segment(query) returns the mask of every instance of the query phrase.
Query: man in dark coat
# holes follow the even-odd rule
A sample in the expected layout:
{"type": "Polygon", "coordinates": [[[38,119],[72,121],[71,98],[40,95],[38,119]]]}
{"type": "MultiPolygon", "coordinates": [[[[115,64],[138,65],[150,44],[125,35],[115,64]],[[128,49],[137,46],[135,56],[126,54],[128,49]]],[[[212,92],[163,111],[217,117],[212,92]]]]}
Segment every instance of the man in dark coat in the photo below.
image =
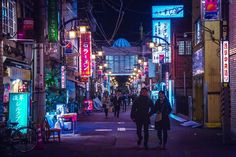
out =
{"type": "Polygon", "coordinates": [[[121,91],[118,90],[116,93],[115,97],[112,99],[112,102],[114,106],[114,116],[118,118],[119,118],[120,108],[122,102],[121,91]]]}
{"type": "Polygon", "coordinates": [[[157,130],[157,134],[159,139],[159,143],[162,149],[165,149],[168,135],[167,132],[169,129],[170,131],[170,122],[169,115],[171,112],[172,110],[169,101],[165,95],[164,91],[159,91],[158,96],[158,98],[153,109],[150,113],[150,115],[154,114],[155,113],[161,113],[161,120],[157,121],[156,119],[155,124],[155,129],[157,130]]]}
{"type": "Polygon", "coordinates": [[[137,133],[138,139],[137,144],[140,145],[142,140],[142,127],[144,127],[144,145],[145,149],[148,149],[148,142],[149,134],[148,130],[150,121],[149,116],[149,112],[150,112],[152,107],[154,106],[152,100],[149,98],[148,93],[148,89],[146,88],[142,88],[140,92],[140,96],[136,98],[136,99],[133,104],[131,111],[131,118],[135,123],[136,121],[137,133]]]}

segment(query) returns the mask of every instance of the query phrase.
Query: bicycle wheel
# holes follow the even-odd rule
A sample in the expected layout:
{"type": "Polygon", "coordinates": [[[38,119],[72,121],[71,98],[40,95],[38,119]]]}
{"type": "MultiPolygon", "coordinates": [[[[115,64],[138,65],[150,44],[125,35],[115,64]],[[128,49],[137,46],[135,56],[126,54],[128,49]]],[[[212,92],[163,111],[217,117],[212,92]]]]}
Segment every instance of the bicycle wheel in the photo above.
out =
{"type": "Polygon", "coordinates": [[[13,133],[12,138],[14,148],[18,151],[23,152],[28,152],[34,149],[37,143],[37,134],[35,129],[28,127],[22,127],[18,129],[13,133]]]}

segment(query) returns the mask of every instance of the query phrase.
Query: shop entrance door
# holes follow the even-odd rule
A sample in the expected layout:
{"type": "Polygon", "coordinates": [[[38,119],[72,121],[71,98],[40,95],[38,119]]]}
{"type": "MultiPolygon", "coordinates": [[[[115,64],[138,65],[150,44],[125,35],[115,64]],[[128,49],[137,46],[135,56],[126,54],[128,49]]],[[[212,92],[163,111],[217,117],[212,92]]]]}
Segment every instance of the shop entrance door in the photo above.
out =
{"type": "Polygon", "coordinates": [[[202,78],[199,82],[199,79],[198,81],[194,81],[194,96],[193,94],[194,98],[193,107],[194,107],[193,116],[193,120],[200,122],[203,122],[203,114],[204,116],[203,112],[204,114],[203,109],[204,109],[203,102],[203,91],[202,78]]]}

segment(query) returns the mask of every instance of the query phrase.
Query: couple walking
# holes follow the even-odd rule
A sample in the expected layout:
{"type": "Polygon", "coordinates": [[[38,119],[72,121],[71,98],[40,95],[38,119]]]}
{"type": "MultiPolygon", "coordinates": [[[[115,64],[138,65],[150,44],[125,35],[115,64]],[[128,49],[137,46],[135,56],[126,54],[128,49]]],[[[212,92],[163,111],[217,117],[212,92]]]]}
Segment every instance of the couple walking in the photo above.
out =
{"type": "Polygon", "coordinates": [[[149,134],[148,130],[150,122],[150,117],[154,114],[156,113],[157,115],[155,122],[155,128],[157,131],[157,135],[159,139],[159,143],[162,149],[166,148],[167,137],[168,137],[167,131],[170,130],[170,125],[169,114],[170,114],[172,110],[169,102],[166,96],[165,95],[164,91],[159,91],[158,98],[154,105],[151,99],[149,98],[148,93],[148,89],[146,88],[142,88],[140,92],[140,96],[135,100],[131,110],[131,119],[136,123],[138,140],[137,139],[137,144],[140,145],[142,141],[143,138],[142,133],[142,126],[144,129],[144,145],[145,149],[148,149],[148,142],[149,134]]]}

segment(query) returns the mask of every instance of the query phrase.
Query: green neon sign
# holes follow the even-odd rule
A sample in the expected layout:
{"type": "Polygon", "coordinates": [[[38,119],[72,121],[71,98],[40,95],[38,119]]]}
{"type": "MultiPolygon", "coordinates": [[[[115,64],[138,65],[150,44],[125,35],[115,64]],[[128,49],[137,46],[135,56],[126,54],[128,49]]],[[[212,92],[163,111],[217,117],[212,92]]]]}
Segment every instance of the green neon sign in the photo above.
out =
{"type": "Polygon", "coordinates": [[[29,93],[10,93],[9,106],[9,121],[12,122],[19,122],[18,127],[27,126],[29,111],[29,93]]]}
{"type": "Polygon", "coordinates": [[[49,42],[57,42],[58,40],[58,7],[57,0],[48,0],[48,36],[49,42]]]}

